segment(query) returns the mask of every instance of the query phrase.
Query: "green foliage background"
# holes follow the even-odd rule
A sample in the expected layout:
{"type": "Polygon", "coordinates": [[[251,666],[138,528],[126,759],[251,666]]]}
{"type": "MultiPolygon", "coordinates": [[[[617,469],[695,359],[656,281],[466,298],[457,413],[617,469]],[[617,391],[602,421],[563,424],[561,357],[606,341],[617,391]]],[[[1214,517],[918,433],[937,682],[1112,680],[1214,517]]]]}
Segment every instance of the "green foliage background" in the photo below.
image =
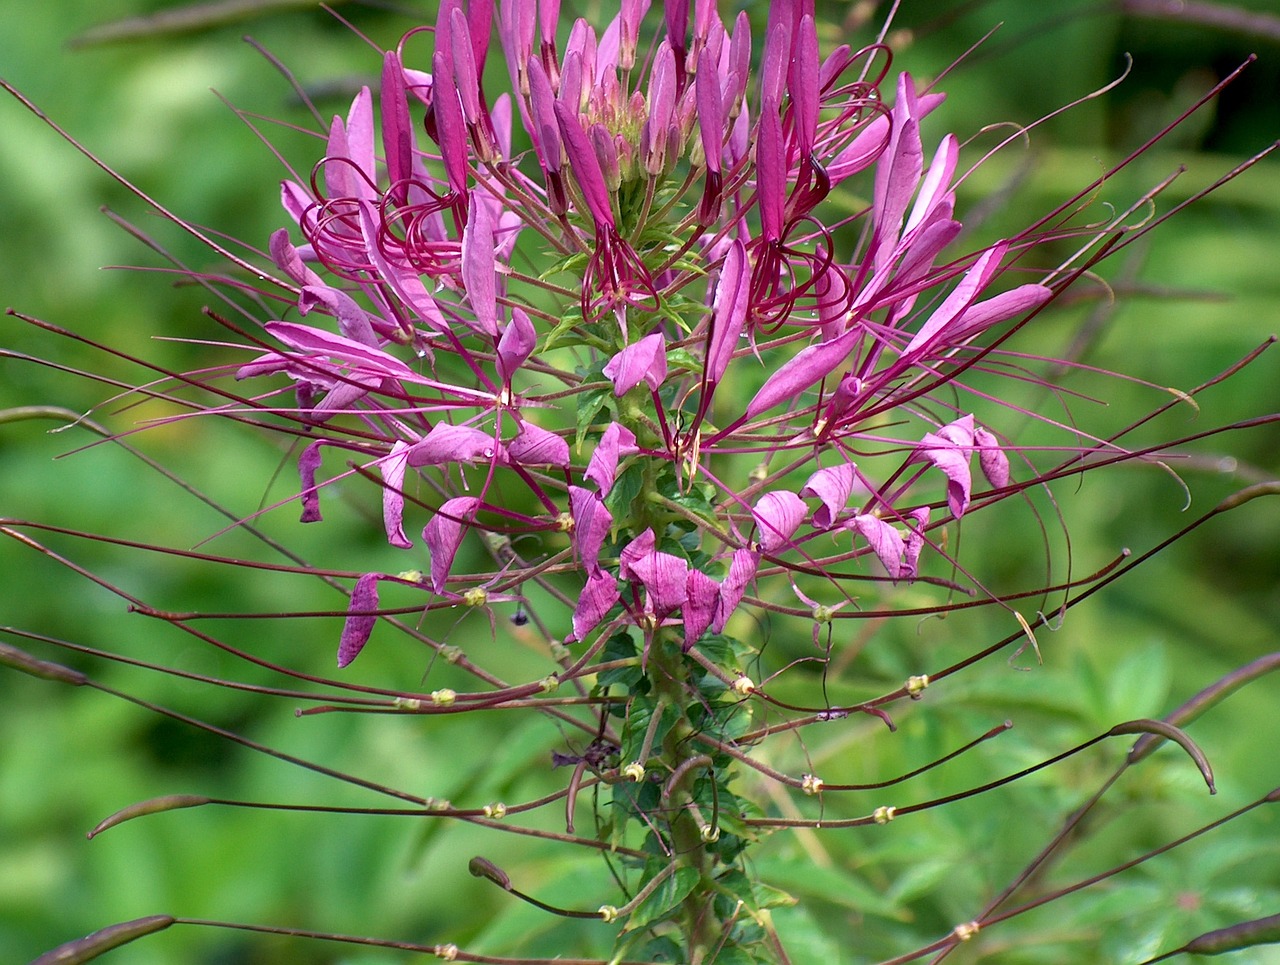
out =
{"type": "MultiPolygon", "coordinates": [[[[0,961],[19,961],[107,923],[159,912],[438,941],[497,954],[603,951],[611,936],[598,925],[561,926],[465,874],[467,858],[482,852],[543,899],[589,909],[616,896],[603,867],[465,826],[233,810],[183,811],[125,825],[87,843],[82,832],[127,802],[168,793],[368,805],[369,798],[99,694],[0,672],[0,961]]],[[[928,129],[967,136],[998,120],[1028,122],[1116,77],[1131,50],[1134,73],[1117,91],[1076,108],[967,181],[960,218],[1029,165],[1015,201],[979,229],[994,234],[1056,204],[1144,139],[1255,47],[1262,58],[1223,98],[1101,194],[1119,204],[1185,162],[1191,171],[1161,203],[1165,209],[1280,134],[1280,41],[1122,15],[1105,4],[1060,3],[1051,18],[1018,1],[938,4],[908,1],[898,19],[901,63],[930,78],[1000,20],[1003,29],[942,85],[951,95],[928,129]]],[[[1161,715],[1226,671],[1280,647],[1280,514],[1263,500],[1206,528],[1039,636],[1045,664],[996,662],[913,705],[890,740],[857,721],[814,762],[829,780],[871,778],[910,769],[1010,717],[1016,729],[970,757],[857,810],[944,794],[1039,760],[1128,718],[1161,715]]],[[[94,24],[167,6],[155,0],[49,0],[39,5],[0,0],[0,72],[100,156],[182,216],[258,245],[286,220],[277,205],[278,162],[208,89],[251,111],[306,122],[273,69],[238,39],[246,23],[73,51],[66,42],[94,24]]],[[[774,837],[758,858],[763,876],[802,900],[775,916],[797,962],[870,962],[948,932],[1012,876],[1124,753],[1118,740],[1007,790],[872,830],[774,837]]],[[[187,369],[226,355],[183,339],[218,339],[201,293],[154,274],[98,270],[100,265],[159,263],[96,211],[107,204],[199,266],[210,260],[11,100],[0,106],[0,301],[118,348],[187,369]]],[[[1091,302],[1044,323],[1037,350],[1062,353],[1090,312],[1102,319],[1083,361],[1182,389],[1201,383],[1280,328],[1280,165],[1271,160],[1181,215],[1109,270],[1116,287],[1135,289],[1110,310],[1091,302]]],[[[452,800],[515,800],[547,785],[548,726],[495,716],[435,721],[341,715],[295,719],[292,705],[196,687],[29,644],[38,655],[67,661],[109,684],[323,763],[452,800]]],[[[1263,811],[1187,849],[988,935],[953,961],[1133,961],[1214,927],[1280,910],[1280,817],[1263,811]]],[[[1183,833],[1280,783],[1279,678],[1237,695],[1191,730],[1217,766],[1221,794],[1209,800],[1186,761],[1164,750],[1114,790],[1092,836],[1050,874],[1064,883],[1183,833]]],[[[88,433],[25,422],[0,425],[0,513],[188,547],[225,523],[113,446],[56,458],[92,440],[88,433]]],[[[1060,491],[1079,572],[1095,569],[1126,546],[1143,550],[1243,484],[1280,473],[1280,433],[1272,426],[1216,439],[1184,473],[1196,496],[1186,514],[1180,487],[1158,469],[1119,469],[1060,491]]],[[[127,612],[121,601],[8,539],[0,543],[0,622],[211,675],[244,675],[237,661],[127,612]]],[[[190,566],[53,537],[49,543],[158,604],[213,610],[334,607],[334,601],[283,579],[190,566]]],[[[145,433],[147,452],[243,514],[291,493],[292,467],[269,441],[196,419],[145,433]]],[[[405,957],[185,928],[112,953],[120,964],[392,963],[405,957]]],[[[377,59],[325,12],[284,8],[257,15],[247,29],[309,83],[376,78],[377,59]]],[[[851,663],[849,680],[870,694],[1010,631],[994,614],[921,624],[914,636],[871,645],[851,663]]],[[[382,534],[355,485],[350,507],[313,532],[296,525],[292,506],[263,524],[309,558],[347,568],[381,568],[382,534]]],[[[1170,435],[1280,409],[1280,367],[1272,356],[1161,424],[1170,435]]],[[[86,412],[112,390],[29,362],[0,358],[0,408],[44,403],[86,412]]],[[[139,369],[6,317],[0,343],[9,350],[131,380],[139,369]]],[[[964,534],[973,570],[1010,576],[1036,563],[1037,535],[977,528],[964,534]]],[[[315,620],[251,645],[319,673],[330,670],[338,624],[315,620]]],[[[368,682],[416,687],[423,667],[373,646],[353,671],[368,682]]],[[[1082,415],[1117,427],[1160,401],[1159,392],[1109,384],[1110,410],[1082,415]]],[[[347,3],[340,9],[380,43],[392,43],[409,20],[347,3]]],[[[320,155],[318,142],[275,128],[270,139],[303,169],[320,155]]],[[[825,50],[844,32],[845,5],[824,4],[825,50]]],[[[484,653],[489,630],[478,626],[452,641],[484,653]]],[[[345,111],[346,93],[320,101],[325,112],[345,111]]],[[[775,764],[799,770],[805,761],[791,748],[775,764]]],[[[210,548],[232,554],[240,537],[230,533],[210,548]]],[[[1262,949],[1249,962],[1280,961],[1262,949]]]]}

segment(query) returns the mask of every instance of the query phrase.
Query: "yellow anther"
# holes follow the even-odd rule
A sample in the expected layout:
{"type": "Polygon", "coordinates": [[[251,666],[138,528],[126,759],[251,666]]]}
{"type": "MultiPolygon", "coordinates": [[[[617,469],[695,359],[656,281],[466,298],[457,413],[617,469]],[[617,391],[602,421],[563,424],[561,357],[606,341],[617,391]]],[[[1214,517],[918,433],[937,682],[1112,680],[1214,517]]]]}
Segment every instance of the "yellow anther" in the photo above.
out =
{"type": "Polygon", "coordinates": [[[395,697],[392,702],[392,706],[398,709],[409,711],[416,711],[422,709],[422,703],[421,699],[414,697],[395,697]]]}
{"type": "Polygon", "coordinates": [[[705,825],[700,828],[700,837],[703,843],[709,844],[714,843],[720,838],[720,831],[719,826],[705,825]]]}
{"type": "Polygon", "coordinates": [[[811,774],[803,775],[801,788],[804,793],[811,796],[820,793],[823,785],[823,780],[815,775],[811,774]]]}
{"type": "Polygon", "coordinates": [[[573,530],[574,526],[574,520],[570,512],[565,511],[558,514],[556,518],[555,525],[556,530],[560,532],[569,532],[573,530]]]}
{"type": "Polygon", "coordinates": [[[487,602],[487,591],[481,587],[474,587],[466,591],[463,595],[463,601],[466,606],[471,607],[475,607],[484,606],[487,602]]]}
{"type": "Polygon", "coordinates": [[[450,706],[455,702],[457,695],[455,691],[446,688],[434,691],[430,694],[432,703],[437,706],[450,706]]]}
{"type": "Polygon", "coordinates": [[[639,782],[643,780],[646,774],[646,769],[641,763],[636,760],[625,765],[621,770],[621,774],[628,779],[634,782],[639,782]]]}
{"type": "Polygon", "coordinates": [[[918,699],[924,690],[929,686],[930,680],[928,674],[909,677],[906,683],[906,688],[907,692],[912,699],[918,699]]]}
{"type": "Polygon", "coordinates": [[[435,946],[434,953],[438,958],[447,961],[455,961],[460,953],[457,944],[448,944],[435,946]]]}
{"type": "Polygon", "coordinates": [[[553,693],[560,687],[560,680],[558,676],[554,674],[550,674],[542,679],[539,685],[540,692],[545,693],[553,693]]]}
{"type": "Polygon", "coordinates": [[[424,582],[425,578],[424,573],[420,570],[414,569],[401,572],[395,576],[397,579],[409,582],[419,583],[424,582]]]}

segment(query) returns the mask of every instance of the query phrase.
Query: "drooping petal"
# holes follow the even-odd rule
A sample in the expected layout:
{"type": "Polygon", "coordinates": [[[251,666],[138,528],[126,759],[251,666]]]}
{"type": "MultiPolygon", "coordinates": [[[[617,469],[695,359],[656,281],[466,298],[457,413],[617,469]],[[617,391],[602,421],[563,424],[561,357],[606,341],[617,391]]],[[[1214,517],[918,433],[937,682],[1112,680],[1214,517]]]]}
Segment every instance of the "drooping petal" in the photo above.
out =
{"type": "Polygon", "coordinates": [[[345,668],[357,657],[368,641],[378,617],[370,612],[378,609],[379,601],[377,583],[382,578],[382,574],[368,573],[358,578],[350,596],[348,614],[341,633],[337,657],[338,668],[345,668]]]}
{"type": "Polygon", "coordinates": [[[583,474],[585,478],[595,483],[602,496],[607,496],[613,487],[620,459],[638,452],[635,435],[624,426],[616,422],[610,424],[605,430],[594,451],[583,474]]]}
{"type": "Polygon", "coordinates": [[[846,525],[865,539],[892,579],[897,580],[903,575],[903,558],[905,551],[905,541],[897,529],[881,518],[868,514],[860,514],[853,517],[846,525]]]}
{"type": "Polygon", "coordinates": [[[711,625],[716,613],[716,609],[720,598],[720,585],[701,571],[691,568],[687,573],[686,588],[686,601],[683,606],[684,638],[683,647],[687,652],[711,625]]]}
{"type": "Polygon", "coordinates": [[[970,459],[974,443],[973,415],[968,415],[941,428],[936,432],[926,433],[910,458],[910,462],[929,462],[944,473],[948,479],[947,498],[949,508],[954,518],[960,519],[968,507],[971,489],[970,459]]]}
{"type": "Polygon", "coordinates": [[[597,566],[599,554],[612,526],[613,518],[599,494],[577,486],[569,486],[570,508],[574,522],[573,540],[580,559],[589,569],[597,566]]]}
{"type": "Polygon", "coordinates": [[[906,518],[908,525],[908,530],[905,541],[903,565],[901,571],[902,577],[908,580],[914,580],[919,574],[918,564],[919,556],[926,542],[924,532],[930,516],[930,511],[928,507],[921,507],[907,513],[906,518]]]}
{"type": "Polygon", "coordinates": [[[459,547],[481,502],[477,497],[465,496],[447,500],[424,528],[422,535],[431,555],[430,569],[432,586],[435,592],[442,593],[459,547]]]}
{"type": "Polygon", "coordinates": [[[988,430],[980,427],[975,430],[974,442],[979,452],[979,464],[984,476],[994,489],[1002,489],[1010,483],[1010,466],[1008,458],[995,435],[988,430]]]}
{"type": "Polygon", "coordinates": [[[681,607],[687,598],[688,562],[680,557],[654,549],[654,538],[651,529],[626,547],[621,554],[620,569],[623,578],[636,580],[643,585],[649,596],[654,612],[660,617],[670,614],[681,607]]]}
{"type": "Polygon", "coordinates": [[[396,440],[388,456],[382,460],[380,466],[383,482],[382,493],[384,526],[389,544],[398,548],[411,548],[412,544],[403,531],[403,518],[404,502],[403,491],[409,445],[402,440],[396,440]]]}
{"type": "Polygon", "coordinates": [[[643,381],[654,391],[660,387],[667,374],[666,347],[665,339],[660,332],[655,332],[622,349],[603,367],[603,374],[613,382],[616,396],[621,397],[643,381]]]}
{"type": "Polygon", "coordinates": [[[581,641],[598,626],[610,609],[618,602],[620,595],[615,578],[597,568],[588,578],[575,608],[572,619],[574,640],[581,641]]]}
{"type": "Polygon", "coordinates": [[[318,490],[316,484],[316,474],[322,462],[321,446],[325,444],[322,440],[311,443],[304,449],[298,460],[298,468],[301,480],[301,490],[300,497],[302,504],[301,522],[306,523],[322,521],[318,490]]]}
{"type": "Polygon", "coordinates": [[[318,305],[322,306],[338,320],[339,329],[344,337],[376,349],[379,343],[368,314],[346,292],[321,284],[304,286],[299,293],[297,304],[299,314],[305,316],[318,305]]]}
{"type": "Polygon", "coordinates": [[[421,440],[411,446],[407,454],[407,462],[409,466],[417,467],[455,462],[473,462],[494,460],[505,461],[505,454],[496,448],[493,436],[475,428],[438,422],[421,440]]]}
{"type": "Polygon", "coordinates": [[[506,446],[508,459],[519,465],[551,465],[567,469],[570,463],[570,455],[568,443],[558,434],[542,428],[526,420],[520,420],[520,434],[506,446]]]}
{"type": "Polygon", "coordinates": [[[723,631],[728,620],[736,609],[745,593],[746,586],[754,579],[759,566],[760,556],[758,551],[746,547],[735,550],[731,560],[729,571],[721,583],[720,594],[711,628],[716,634],[723,631]]]}
{"type": "Polygon", "coordinates": [[[845,462],[835,466],[819,469],[811,475],[799,492],[801,496],[811,496],[819,498],[823,505],[813,512],[813,524],[816,528],[825,529],[831,526],[840,512],[847,504],[856,482],[856,465],[850,462],[845,462]]]}
{"type": "Polygon", "coordinates": [[[764,552],[771,552],[789,545],[791,537],[808,513],[808,507],[796,493],[786,490],[766,492],[754,504],[752,511],[759,533],[759,545],[764,552]]]}

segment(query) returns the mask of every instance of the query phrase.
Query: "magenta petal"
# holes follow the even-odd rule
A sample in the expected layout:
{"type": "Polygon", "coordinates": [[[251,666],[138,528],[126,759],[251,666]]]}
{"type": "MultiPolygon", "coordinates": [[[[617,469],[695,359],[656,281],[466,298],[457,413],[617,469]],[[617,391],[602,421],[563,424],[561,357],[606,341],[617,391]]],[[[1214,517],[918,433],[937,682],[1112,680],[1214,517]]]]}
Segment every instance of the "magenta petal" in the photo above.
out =
{"type": "Polygon", "coordinates": [[[846,525],[865,539],[890,576],[896,581],[903,575],[903,565],[902,561],[905,551],[905,540],[892,525],[876,516],[866,514],[854,516],[846,525]]]}
{"type": "Polygon", "coordinates": [[[325,444],[323,440],[312,443],[305,448],[299,457],[298,468],[301,479],[301,493],[302,511],[300,521],[306,523],[321,521],[322,517],[319,502],[319,497],[315,478],[322,461],[321,446],[325,444]]]}
{"type": "Polygon", "coordinates": [[[320,355],[340,361],[356,369],[382,377],[395,378],[414,378],[414,372],[399,359],[379,349],[348,338],[308,326],[290,322],[272,321],[264,325],[265,329],[288,347],[309,355],[320,355]]]}
{"type": "Polygon", "coordinates": [[[643,533],[631,540],[621,551],[619,557],[619,570],[623,579],[639,579],[631,568],[634,564],[643,558],[655,552],[656,542],[655,535],[651,529],[646,529],[643,533]]]}
{"type": "Polygon", "coordinates": [[[605,430],[593,453],[583,474],[585,478],[595,483],[602,496],[607,496],[613,487],[618,464],[621,458],[638,452],[635,435],[628,429],[618,423],[611,423],[605,430]]]}
{"type": "Polygon", "coordinates": [[[830,374],[845,361],[851,351],[856,348],[862,336],[861,329],[853,328],[831,341],[808,346],[774,372],[747,406],[745,417],[749,419],[783,401],[794,400],[805,390],[830,374]]]}
{"type": "Polygon", "coordinates": [[[759,498],[751,510],[759,531],[759,546],[767,553],[789,545],[791,537],[808,513],[808,507],[796,493],[785,490],[766,492],[759,498]]]}
{"type": "Polygon", "coordinates": [[[297,302],[299,314],[305,316],[318,305],[322,306],[337,318],[340,331],[344,337],[376,349],[379,343],[368,315],[350,296],[338,289],[320,284],[304,286],[301,290],[297,302]]]}
{"type": "Polygon", "coordinates": [[[612,526],[613,519],[599,494],[577,486],[569,486],[570,507],[574,522],[573,539],[581,562],[589,568],[596,568],[602,545],[612,526]]]}
{"type": "Polygon", "coordinates": [[[748,268],[746,250],[740,239],[735,239],[727,251],[712,302],[713,322],[714,328],[706,349],[706,369],[708,382],[718,384],[723,377],[744,329],[748,310],[751,272],[748,268]]]}
{"type": "Polygon", "coordinates": [[[348,614],[341,633],[337,658],[338,668],[345,668],[357,657],[369,639],[378,617],[368,612],[377,609],[379,602],[377,584],[382,575],[370,573],[359,576],[351,594],[348,609],[348,614]]]}
{"type": "Polygon", "coordinates": [[[557,434],[522,419],[518,436],[506,445],[508,458],[517,464],[524,465],[550,465],[566,468],[570,465],[570,455],[568,443],[557,434]]]}
{"type": "Polygon", "coordinates": [[[512,309],[512,319],[504,330],[498,344],[496,365],[500,379],[504,385],[509,385],[514,374],[527,360],[537,343],[537,335],[535,327],[526,312],[518,306],[512,309]]]}
{"type": "Polygon", "coordinates": [[[802,155],[808,155],[812,152],[818,120],[820,88],[819,81],[819,48],[815,22],[813,16],[806,13],[800,19],[793,41],[793,56],[789,65],[788,87],[794,106],[794,123],[797,146],[802,155]]]}
{"type": "Polygon", "coordinates": [[[907,513],[905,517],[908,523],[908,530],[905,542],[902,576],[909,580],[914,580],[918,575],[918,559],[926,541],[924,531],[930,516],[930,511],[928,507],[921,507],[907,513]]]}
{"type": "Polygon", "coordinates": [[[990,431],[984,428],[978,428],[974,434],[975,447],[979,447],[979,465],[985,477],[994,489],[1002,489],[1010,483],[1010,466],[1009,461],[998,440],[990,431]]]}
{"type": "Polygon", "coordinates": [[[480,99],[479,84],[469,23],[465,14],[457,6],[450,11],[450,24],[449,39],[455,81],[463,116],[468,124],[474,127],[480,119],[480,99]]]}
{"type": "Polygon", "coordinates": [[[721,156],[723,149],[724,121],[724,110],[721,80],[708,50],[704,48],[699,57],[695,94],[699,134],[708,170],[718,174],[721,170],[721,156]]]}
{"type": "Polygon", "coordinates": [[[969,269],[956,287],[930,316],[902,351],[902,357],[907,358],[927,350],[936,351],[939,346],[935,343],[941,342],[943,348],[955,343],[950,339],[942,337],[944,330],[973,304],[978,295],[992,278],[1008,248],[1008,243],[1002,241],[983,252],[969,269]]]}
{"type": "Polygon", "coordinates": [[[947,332],[946,343],[950,345],[964,342],[995,324],[1039,307],[1049,300],[1053,293],[1052,289],[1038,284],[1026,284],[977,303],[964,310],[947,332]]]}
{"type": "Polygon", "coordinates": [[[800,496],[811,496],[819,498],[824,504],[813,512],[813,524],[816,528],[823,529],[830,527],[840,512],[846,506],[856,480],[856,468],[854,464],[846,462],[833,467],[819,469],[811,475],[800,491],[800,496]]]}
{"type": "Polygon", "coordinates": [[[911,457],[910,462],[928,461],[944,473],[948,478],[947,499],[949,508],[956,520],[961,518],[968,507],[971,488],[970,458],[974,442],[973,415],[968,415],[940,429],[935,433],[927,433],[911,457]]]}
{"type": "Polygon", "coordinates": [[[470,527],[471,521],[481,501],[475,497],[456,497],[445,502],[437,513],[424,528],[422,536],[431,554],[430,566],[432,587],[438,593],[444,592],[448,576],[461,541],[470,527]]]}
{"type": "Polygon", "coordinates": [[[775,111],[765,108],[759,120],[756,147],[757,175],[757,187],[761,224],[761,237],[767,242],[777,242],[781,237],[783,226],[788,171],[783,142],[781,120],[775,111]]]}
{"type": "Polygon", "coordinates": [[[665,340],[661,333],[656,332],[620,350],[604,367],[603,374],[613,382],[616,396],[621,397],[643,381],[655,392],[667,376],[666,351],[665,340]]]}
{"type": "Polygon", "coordinates": [[[562,153],[562,141],[554,110],[555,98],[540,58],[532,57],[528,64],[528,76],[532,117],[532,127],[530,132],[537,155],[544,169],[550,172],[557,172],[561,169],[562,153]]]}
{"type": "Polygon", "coordinates": [[[620,595],[615,578],[597,569],[589,577],[579,598],[572,618],[574,639],[580,641],[596,628],[608,612],[618,601],[620,595]]]}
{"type": "Polygon", "coordinates": [[[721,583],[720,596],[711,628],[716,634],[723,631],[728,620],[737,607],[745,593],[746,586],[754,579],[759,565],[760,555],[757,551],[747,548],[735,549],[730,565],[729,571],[721,583]]]}
{"type": "Polygon", "coordinates": [[[409,445],[400,439],[394,443],[390,454],[381,461],[384,526],[389,544],[398,548],[410,548],[412,544],[403,531],[403,513],[404,505],[403,488],[406,471],[409,445]]]}
{"type": "Polygon", "coordinates": [[[653,549],[654,539],[652,531],[647,529],[645,535],[632,542],[623,551],[620,569],[624,578],[636,580],[644,586],[649,595],[654,612],[660,616],[664,616],[680,608],[687,598],[688,562],[682,558],[653,549]]]}
{"type": "Polygon", "coordinates": [[[698,570],[688,570],[686,585],[686,601],[682,610],[684,625],[684,649],[688,651],[706,631],[713,621],[720,596],[720,586],[717,582],[698,570]]]}
{"type": "Polygon", "coordinates": [[[498,459],[504,461],[502,452],[495,450],[495,442],[492,436],[480,430],[464,426],[456,426],[445,423],[437,423],[422,440],[412,445],[406,454],[408,465],[416,467],[454,462],[474,462],[498,459]]]}
{"type": "Polygon", "coordinates": [[[324,280],[304,263],[298,248],[291,243],[287,229],[280,228],[270,236],[269,250],[273,261],[292,281],[301,286],[324,286],[324,280]]]}
{"type": "Polygon", "coordinates": [[[658,48],[650,75],[648,102],[648,118],[642,131],[641,146],[645,171],[655,177],[662,175],[666,162],[666,149],[667,131],[671,124],[675,105],[676,87],[676,71],[675,56],[670,46],[664,42],[658,48]]]}
{"type": "Polygon", "coordinates": [[[553,107],[570,165],[579,184],[584,200],[595,223],[613,228],[615,224],[607,188],[593,147],[579,120],[577,111],[569,108],[558,101],[553,107]]]}
{"type": "Polygon", "coordinates": [[[398,205],[407,202],[407,182],[413,175],[413,151],[414,145],[412,121],[409,110],[403,68],[397,51],[389,51],[385,54],[381,82],[380,108],[383,149],[388,176],[392,187],[393,198],[398,205]]]}
{"type": "MultiPolygon", "coordinates": [[[[469,195],[468,219],[461,245],[461,271],[468,301],[471,306],[476,328],[484,334],[493,337],[497,336],[495,237],[489,207],[478,190],[469,195]]],[[[455,10],[456,18],[462,18],[462,12],[455,10]]]]}

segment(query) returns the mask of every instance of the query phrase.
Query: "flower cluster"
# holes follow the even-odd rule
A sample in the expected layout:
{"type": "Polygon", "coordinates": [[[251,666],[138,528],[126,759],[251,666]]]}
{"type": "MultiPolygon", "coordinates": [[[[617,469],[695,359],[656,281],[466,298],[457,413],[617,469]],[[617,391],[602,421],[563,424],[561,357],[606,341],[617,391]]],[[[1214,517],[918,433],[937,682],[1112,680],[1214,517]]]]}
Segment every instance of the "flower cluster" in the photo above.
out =
{"type": "MultiPolygon", "coordinates": [[[[1053,294],[1044,284],[999,284],[1025,242],[954,253],[958,139],[948,134],[927,152],[920,123],[944,98],[901,73],[890,85],[885,47],[819,53],[814,16],[799,2],[774,3],[757,52],[746,12],[725,25],[712,2],[666,4],[657,37],[640,41],[648,2],[627,2],[602,32],[577,19],[561,53],[557,4],[502,2],[496,26],[512,87],[495,98],[484,87],[493,12],[487,4],[442,3],[427,72],[413,67],[403,49],[385,53],[378,114],[368,88],[330,128],[325,156],[308,183],[285,181],[282,202],[297,226],[272,237],[271,255],[296,288],[297,314],[330,316],[333,327],[272,320],[264,328],[279,344],[238,370],[238,378],[287,374],[297,396],[289,415],[316,429],[300,460],[304,520],[320,519],[318,473],[325,447],[354,452],[381,476],[387,542],[406,550],[405,500],[425,506],[430,574],[370,573],[357,583],[338,658],[344,666],[357,656],[374,627],[380,580],[423,585],[443,606],[510,601],[518,570],[477,580],[453,569],[466,533],[539,534],[566,533],[581,585],[567,639],[585,641],[602,626],[679,627],[685,649],[723,630],[767,560],[776,574],[853,559],[895,581],[915,579],[930,530],[965,515],[972,501],[974,456],[992,491],[1010,486],[1009,460],[1000,438],[967,408],[958,374],[984,354],[974,343],[996,324],[1040,308],[1053,294]],[[824,203],[864,171],[872,200],[860,210],[824,203]],[[885,432],[904,412],[922,425],[917,435],[885,432]],[[824,535],[839,551],[817,556],[824,535]]],[[[838,607],[853,596],[831,579],[838,607]]]]}

